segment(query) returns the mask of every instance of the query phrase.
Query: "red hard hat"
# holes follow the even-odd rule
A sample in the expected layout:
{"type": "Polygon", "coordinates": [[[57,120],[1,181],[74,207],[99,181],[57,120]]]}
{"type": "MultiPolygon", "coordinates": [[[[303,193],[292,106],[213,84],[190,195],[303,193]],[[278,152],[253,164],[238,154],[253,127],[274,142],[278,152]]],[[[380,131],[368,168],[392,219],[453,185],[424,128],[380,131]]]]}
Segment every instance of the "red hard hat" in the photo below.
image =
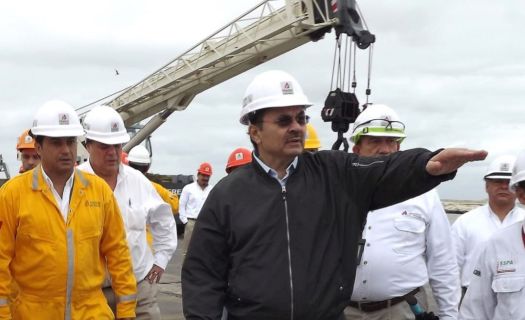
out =
{"type": "Polygon", "coordinates": [[[198,173],[209,176],[213,175],[212,174],[212,168],[210,164],[206,162],[205,162],[201,164],[200,165],[198,169],[198,173]]]}
{"type": "Polygon", "coordinates": [[[226,172],[229,173],[231,172],[233,168],[250,163],[252,160],[252,156],[251,151],[245,148],[240,147],[240,148],[235,149],[229,156],[226,168],[226,172]]]}

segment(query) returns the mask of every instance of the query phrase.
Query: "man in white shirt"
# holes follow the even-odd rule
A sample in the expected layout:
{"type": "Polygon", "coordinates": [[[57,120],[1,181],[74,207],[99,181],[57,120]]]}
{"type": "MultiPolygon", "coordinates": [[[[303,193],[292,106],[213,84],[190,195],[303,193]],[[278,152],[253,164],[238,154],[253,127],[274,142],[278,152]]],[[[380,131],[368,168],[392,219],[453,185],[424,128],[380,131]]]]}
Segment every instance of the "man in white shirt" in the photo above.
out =
{"type": "Polygon", "coordinates": [[[468,212],[458,218],[452,226],[452,235],[456,250],[456,255],[461,277],[461,283],[464,292],[469,285],[475,263],[478,261],[480,251],[483,249],[483,244],[491,237],[493,233],[500,229],[515,223],[524,219],[525,214],[524,210],[516,206],[516,197],[514,193],[509,190],[509,183],[516,158],[514,156],[506,155],[497,158],[490,164],[484,177],[485,183],[485,187],[488,197],[488,203],[482,206],[468,212]]]}
{"type": "Polygon", "coordinates": [[[197,171],[197,180],[185,186],[182,190],[179,202],[179,218],[185,225],[183,251],[186,252],[190,241],[196,219],[197,219],[201,209],[210,191],[214,187],[208,183],[212,174],[212,168],[210,164],[206,162],[201,163],[197,171]]]}
{"type": "MultiPolygon", "coordinates": [[[[451,241],[449,223],[436,190],[432,190],[419,196],[386,208],[370,211],[362,235],[366,243],[358,266],[351,301],[345,311],[346,319],[372,319],[376,320],[415,319],[414,315],[405,299],[407,295],[414,296],[422,307],[428,310],[432,298],[427,288],[429,283],[438,306],[439,319],[457,319],[460,293],[458,271],[451,241]]],[[[399,151],[401,142],[405,137],[405,127],[393,110],[385,105],[369,105],[355,121],[351,140],[354,144],[353,152],[364,157],[371,157],[391,154],[399,151]]],[[[426,319],[435,319],[434,314],[428,314],[426,319]]]]}
{"type": "MultiPolygon", "coordinates": [[[[464,320],[525,320],[525,223],[517,222],[509,226],[496,231],[486,243],[474,268],[470,283],[462,304],[459,319],[464,320]]],[[[516,194],[517,198],[521,204],[525,204],[525,153],[522,152],[517,158],[509,186],[516,194]]]]}
{"type": "MultiPolygon", "coordinates": [[[[113,191],[119,205],[126,229],[127,239],[132,258],[134,272],[137,282],[138,294],[136,312],[136,319],[160,319],[160,311],[156,299],[158,291],[157,285],[164,271],[176,248],[177,242],[174,219],[170,207],[160,197],[148,179],[139,171],[121,164],[122,144],[130,140],[122,119],[114,109],[106,106],[97,106],[88,113],[83,121],[86,132],[86,146],[90,155],[89,161],[82,164],[77,168],[97,175],[104,179],[113,191]],[[152,249],[148,245],[146,235],[146,224],[149,224],[153,240],[152,249]]],[[[105,288],[104,293],[111,307],[114,299],[111,288],[105,288]]]]}

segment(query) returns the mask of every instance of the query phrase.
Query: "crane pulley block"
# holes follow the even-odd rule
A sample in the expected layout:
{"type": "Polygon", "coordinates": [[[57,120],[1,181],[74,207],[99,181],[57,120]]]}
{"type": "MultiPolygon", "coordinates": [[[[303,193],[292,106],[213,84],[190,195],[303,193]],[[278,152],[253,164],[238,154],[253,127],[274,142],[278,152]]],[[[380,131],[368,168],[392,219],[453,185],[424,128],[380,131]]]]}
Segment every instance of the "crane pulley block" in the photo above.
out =
{"type": "Polygon", "coordinates": [[[360,112],[359,107],[359,101],[354,93],[346,92],[343,91],[339,88],[336,89],[330,92],[327,97],[323,108],[321,114],[323,121],[332,123],[332,130],[335,132],[347,132],[350,124],[354,122],[360,112]]]}

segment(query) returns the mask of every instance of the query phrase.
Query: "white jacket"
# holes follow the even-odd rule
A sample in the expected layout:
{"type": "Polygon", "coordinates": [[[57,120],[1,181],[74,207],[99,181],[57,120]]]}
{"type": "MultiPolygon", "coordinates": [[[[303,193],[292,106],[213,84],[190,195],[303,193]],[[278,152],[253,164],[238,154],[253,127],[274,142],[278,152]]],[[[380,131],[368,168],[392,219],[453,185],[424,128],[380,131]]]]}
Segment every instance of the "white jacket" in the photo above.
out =
{"type": "MultiPolygon", "coordinates": [[[[119,206],[125,225],[128,245],[131,253],[134,271],[137,281],[143,280],[154,264],[165,269],[177,246],[177,239],[174,219],[170,206],[162,200],[149,180],[139,171],[125,165],[120,165],[114,194],[119,206]],[[154,254],[148,245],[146,235],[146,224],[150,224],[150,230],[153,237],[153,248],[154,254]]],[[[95,173],[88,161],[78,166],[78,169],[93,173],[95,173]]]]}
{"type": "Polygon", "coordinates": [[[424,194],[392,206],[369,212],[363,233],[366,243],[361,261],[357,269],[352,301],[380,301],[403,295],[430,282],[433,294],[439,307],[439,319],[456,319],[458,314],[458,307],[460,296],[459,275],[450,234],[450,225],[436,190],[432,190],[424,194]]]}
{"type": "Polygon", "coordinates": [[[478,260],[480,252],[485,242],[498,230],[523,220],[525,216],[525,211],[517,206],[501,221],[496,214],[493,213],[488,204],[485,204],[460,216],[452,226],[452,234],[455,247],[457,260],[460,271],[461,281],[461,286],[468,287],[474,267],[478,260]]]}
{"type": "Polygon", "coordinates": [[[486,246],[481,253],[472,276],[471,281],[460,310],[460,319],[465,320],[525,320],[525,242],[522,236],[524,226],[522,221],[495,232],[491,239],[487,241],[486,246]]]}

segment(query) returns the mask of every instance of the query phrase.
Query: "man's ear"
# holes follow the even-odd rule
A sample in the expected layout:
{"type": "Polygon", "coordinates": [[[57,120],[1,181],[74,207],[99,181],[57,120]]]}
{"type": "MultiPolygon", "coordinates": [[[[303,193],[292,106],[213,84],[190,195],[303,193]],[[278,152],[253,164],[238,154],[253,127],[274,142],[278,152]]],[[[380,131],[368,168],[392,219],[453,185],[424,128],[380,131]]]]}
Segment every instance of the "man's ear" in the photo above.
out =
{"type": "Polygon", "coordinates": [[[360,148],[358,144],[354,144],[352,148],[353,153],[358,154],[359,154],[360,148]]]}
{"type": "Polygon", "coordinates": [[[262,128],[260,128],[256,125],[252,124],[250,124],[248,128],[248,133],[250,137],[251,140],[257,145],[259,145],[261,140],[260,137],[260,132],[262,128]]]}
{"type": "Polygon", "coordinates": [[[42,158],[42,145],[36,141],[35,142],[35,149],[40,158],[42,158]]]}

